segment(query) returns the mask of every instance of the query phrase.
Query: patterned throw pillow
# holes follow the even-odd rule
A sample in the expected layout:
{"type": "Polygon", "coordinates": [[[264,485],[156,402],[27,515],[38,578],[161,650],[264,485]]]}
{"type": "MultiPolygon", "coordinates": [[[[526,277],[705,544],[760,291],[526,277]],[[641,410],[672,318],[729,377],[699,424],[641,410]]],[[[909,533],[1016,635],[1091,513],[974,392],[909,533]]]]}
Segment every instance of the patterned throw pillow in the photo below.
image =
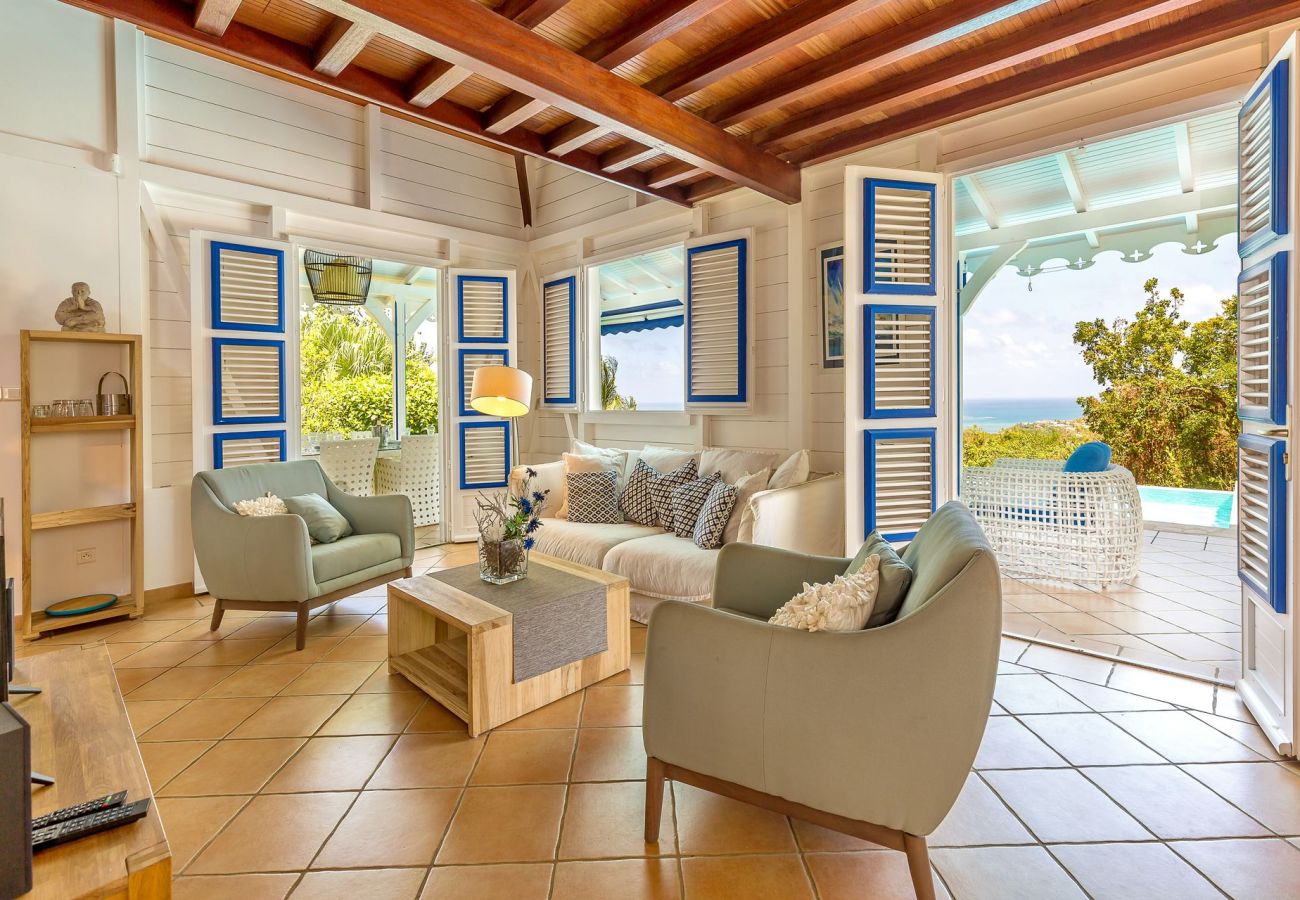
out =
{"type": "Polygon", "coordinates": [[[736,486],[719,482],[713,485],[699,513],[693,534],[693,541],[702,549],[715,549],[722,545],[724,532],[736,502],[739,492],[736,486]]]}
{"type": "Polygon", "coordinates": [[[638,460],[619,499],[619,507],[626,520],[643,525],[658,525],[653,496],[650,489],[651,485],[660,473],[642,460],[638,460]]]}
{"type": "Polygon", "coordinates": [[[700,512],[714,485],[720,483],[722,472],[715,472],[709,476],[697,479],[677,488],[672,495],[672,526],[674,534],[680,537],[692,538],[700,512]]]}
{"type": "Polygon", "coordinates": [[[618,472],[606,470],[589,472],[570,472],[566,474],[568,502],[568,520],[574,522],[618,524],[623,522],[623,517],[619,510],[617,499],[618,472]]]}
{"type": "Polygon", "coordinates": [[[667,473],[657,473],[649,486],[655,513],[655,523],[666,530],[673,529],[673,518],[672,495],[676,489],[696,479],[698,468],[698,462],[693,457],[681,466],[667,473]]]}

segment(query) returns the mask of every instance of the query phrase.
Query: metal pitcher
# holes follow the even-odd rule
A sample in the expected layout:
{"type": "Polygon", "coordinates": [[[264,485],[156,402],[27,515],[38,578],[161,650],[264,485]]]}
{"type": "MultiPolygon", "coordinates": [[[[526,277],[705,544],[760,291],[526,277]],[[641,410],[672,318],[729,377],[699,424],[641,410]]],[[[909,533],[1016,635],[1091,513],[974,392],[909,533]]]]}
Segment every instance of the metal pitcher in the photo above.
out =
{"type": "Polygon", "coordinates": [[[98,414],[103,416],[130,415],[132,411],[131,397],[128,391],[128,382],[122,374],[114,371],[103,373],[99,380],[97,390],[97,401],[96,405],[98,414]],[[104,394],[104,380],[110,375],[116,375],[122,382],[123,393],[104,394]]]}

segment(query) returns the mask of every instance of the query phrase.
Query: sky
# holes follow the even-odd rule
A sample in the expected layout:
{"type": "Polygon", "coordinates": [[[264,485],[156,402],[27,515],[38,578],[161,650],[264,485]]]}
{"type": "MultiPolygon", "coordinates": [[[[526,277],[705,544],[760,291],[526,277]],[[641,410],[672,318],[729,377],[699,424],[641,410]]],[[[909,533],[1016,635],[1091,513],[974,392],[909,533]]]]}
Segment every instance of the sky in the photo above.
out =
{"type": "Polygon", "coordinates": [[[1027,280],[1008,266],[989,283],[963,321],[964,396],[971,399],[1073,397],[1095,394],[1099,389],[1071,339],[1076,321],[1100,317],[1109,323],[1119,316],[1131,319],[1144,302],[1143,284],[1148,277],[1157,277],[1163,295],[1176,286],[1186,295],[1181,315],[1188,321],[1199,321],[1217,314],[1221,300],[1235,293],[1240,266],[1232,234],[1221,239],[1214,250],[1195,256],[1183,253],[1179,245],[1167,244],[1156,248],[1148,261],[1136,263],[1123,262],[1118,252],[1102,253],[1090,269],[1051,272],[1034,276],[1032,293],[1027,280]]]}
{"type": "Polygon", "coordinates": [[[615,384],[619,393],[637,399],[639,409],[681,409],[683,405],[683,343],[681,326],[628,333],[601,336],[602,354],[614,356],[620,362],[615,384]]]}

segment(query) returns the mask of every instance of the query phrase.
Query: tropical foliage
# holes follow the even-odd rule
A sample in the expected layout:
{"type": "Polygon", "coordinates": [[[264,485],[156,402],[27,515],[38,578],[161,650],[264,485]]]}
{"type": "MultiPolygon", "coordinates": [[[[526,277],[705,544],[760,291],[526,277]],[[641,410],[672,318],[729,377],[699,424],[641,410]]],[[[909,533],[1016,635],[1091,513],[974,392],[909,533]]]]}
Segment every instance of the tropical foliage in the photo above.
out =
{"type": "Polygon", "coordinates": [[[601,386],[602,406],[603,410],[637,410],[637,403],[634,397],[619,394],[616,385],[616,380],[619,363],[616,357],[604,354],[601,358],[601,386]]]}
{"type": "Polygon", "coordinates": [[[975,427],[966,428],[963,435],[963,464],[967,466],[988,467],[998,458],[1033,459],[1065,459],[1078,446],[1086,441],[1099,439],[1080,421],[1059,423],[1034,423],[1018,424],[992,433],[975,427]]]}
{"type": "MultiPolygon", "coordinates": [[[[379,326],[364,312],[313,304],[303,315],[301,334],[302,398],[302,425],[304,432],[347,432],[368,430],[378,425],[393,426],[393,346],[379,326]]],[[[433,354],[427,346],[410,341],[406,353],[406,427],[412,434],[438,430],[438,397],[433,354]]]]}

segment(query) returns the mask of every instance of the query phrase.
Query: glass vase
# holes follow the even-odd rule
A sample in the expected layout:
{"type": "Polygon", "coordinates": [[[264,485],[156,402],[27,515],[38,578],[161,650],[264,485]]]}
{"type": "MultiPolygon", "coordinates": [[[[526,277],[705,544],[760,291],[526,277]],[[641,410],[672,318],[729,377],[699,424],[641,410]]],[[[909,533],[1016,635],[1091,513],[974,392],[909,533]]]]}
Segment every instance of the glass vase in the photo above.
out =
{"type": "Polygon", "coordinates": [[[478,541],[478,549],[480,578],[486,582],[497,584],[504,584],[520,580],[527,576],[528,554],[523,539],[490,540],[480,535],[478,541]]]}

